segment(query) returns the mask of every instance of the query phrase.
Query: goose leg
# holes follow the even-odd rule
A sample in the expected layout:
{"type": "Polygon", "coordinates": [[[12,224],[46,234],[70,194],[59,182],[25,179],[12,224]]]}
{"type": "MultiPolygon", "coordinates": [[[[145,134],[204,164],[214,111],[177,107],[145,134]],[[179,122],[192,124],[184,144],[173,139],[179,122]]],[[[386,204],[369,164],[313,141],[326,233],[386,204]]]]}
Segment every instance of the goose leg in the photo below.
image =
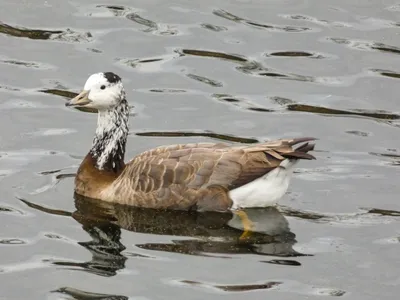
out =
{"type": "Polygon", "coordinates": [[[234,212],[241,220],[243,227],[243,232],[239,238],[239,240],[244,240],[248,238],[251,234],[254,227],[253,223],[249,218],[247,214],[244,210],[238,210],[234,212]]]}

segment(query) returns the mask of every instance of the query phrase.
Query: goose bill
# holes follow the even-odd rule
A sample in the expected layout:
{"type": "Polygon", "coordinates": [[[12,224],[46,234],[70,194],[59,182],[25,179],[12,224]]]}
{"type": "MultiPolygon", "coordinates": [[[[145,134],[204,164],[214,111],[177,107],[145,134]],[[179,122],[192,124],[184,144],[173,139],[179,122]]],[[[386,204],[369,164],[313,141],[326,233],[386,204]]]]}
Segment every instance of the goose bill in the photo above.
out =
{"type": "Polygon", "coordinates": [[[83,91],[73,98],[66,103],[66,106],[84,106],[92,102],[88,97],[89,93],[89,91],[87,90],[83,90],[83,91]]]}

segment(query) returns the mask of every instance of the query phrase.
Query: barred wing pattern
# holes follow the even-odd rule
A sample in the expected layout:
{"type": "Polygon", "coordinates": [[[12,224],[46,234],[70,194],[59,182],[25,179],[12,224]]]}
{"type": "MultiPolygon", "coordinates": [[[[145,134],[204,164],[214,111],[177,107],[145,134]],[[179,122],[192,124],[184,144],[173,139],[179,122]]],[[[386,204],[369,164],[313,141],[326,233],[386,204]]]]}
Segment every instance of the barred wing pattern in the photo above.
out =
{"type": "Polygon", "coordinates": [[[118,198],[118,202],[137,206],[159,208],[218,210],[226,210],[233,204],[228,195],[228,191],[250,182],[279,167],[280,163],[286,159],[315,159],[307,152],[313,149],[314,145],[306,143],[314,138],[299,138],[273,141],[252,145],[245,145],[233,146],[221,143],[216,144],[210,143],[182,144],[156,148],[142,153],[131,160],[120,175],[104,194],[106,198],[118,198]],[[306,142],[295,150],[291,147],[302,142],[306,142]]]}

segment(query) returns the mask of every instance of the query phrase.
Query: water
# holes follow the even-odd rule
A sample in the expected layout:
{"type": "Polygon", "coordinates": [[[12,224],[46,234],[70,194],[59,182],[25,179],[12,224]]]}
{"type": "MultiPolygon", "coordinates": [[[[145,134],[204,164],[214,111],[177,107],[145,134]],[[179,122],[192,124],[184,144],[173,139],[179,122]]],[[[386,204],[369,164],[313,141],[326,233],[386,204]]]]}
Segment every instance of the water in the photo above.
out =
{"type": "Polygon", "coordinates": [[[0,204],[0,299],[205,299],[215,299],[225,295],[232,299],[266,299],[312,299],[343,296],[352,299],[397,299],[400,282],[399,262],[400,232],[399,176],[400,152],[400,113],[398,103],[400,71],[400,4],[395,1],[262,1],[120,1],[114,4],[92,1],[8,1],[2,1],[0,32],[0,186],[2,193],[0,204]],[[97,71],[113,71],[122,77],[133,108],[127,158],[157,145],[198,141],[253,142],[282,137],[313,136],[318,138],[316,160],[300,163],[288,192],[278,209],[249,210],[248,215],[255,225],[253,233],[243,234],[243,227],[237,216],[216,214],[159,213],[107,205],[73,197],[73,174],[91,144],[96,122],[95,114],[64,107],[65,100],[81,89],[88,76],[97,71]]]}

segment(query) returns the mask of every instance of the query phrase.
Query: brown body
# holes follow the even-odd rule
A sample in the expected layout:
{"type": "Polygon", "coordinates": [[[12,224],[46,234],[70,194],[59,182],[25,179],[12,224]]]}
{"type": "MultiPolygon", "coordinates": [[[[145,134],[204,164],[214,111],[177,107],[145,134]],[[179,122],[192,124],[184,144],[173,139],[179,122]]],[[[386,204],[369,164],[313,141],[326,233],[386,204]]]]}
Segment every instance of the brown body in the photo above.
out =
{"type": "Polygon", "coordinates": [[[113,171],[99,170],[96,166],[94,160],[89,153],[80,166],[75,181],[75,190],[78,194],[88,197],[116,203],[125,204],[141,207],[156,208],[211,210],[228,210],[232,205],[232,201],[229,196],[229,191],[246,184],[264,175],[274,169],[280,167],[281,162],[287,159],[314,159],[314,157],[306,152],[313,150],[314,145],[306,143],[295,149],[291,146],[299,143],[314,140],[313,138],[300,138],[296,139],[281,140],[245,146],[233,146],[225,144],[204,143],[175,145],[156,148],[139,154],[117,172],[113,171]]]}

